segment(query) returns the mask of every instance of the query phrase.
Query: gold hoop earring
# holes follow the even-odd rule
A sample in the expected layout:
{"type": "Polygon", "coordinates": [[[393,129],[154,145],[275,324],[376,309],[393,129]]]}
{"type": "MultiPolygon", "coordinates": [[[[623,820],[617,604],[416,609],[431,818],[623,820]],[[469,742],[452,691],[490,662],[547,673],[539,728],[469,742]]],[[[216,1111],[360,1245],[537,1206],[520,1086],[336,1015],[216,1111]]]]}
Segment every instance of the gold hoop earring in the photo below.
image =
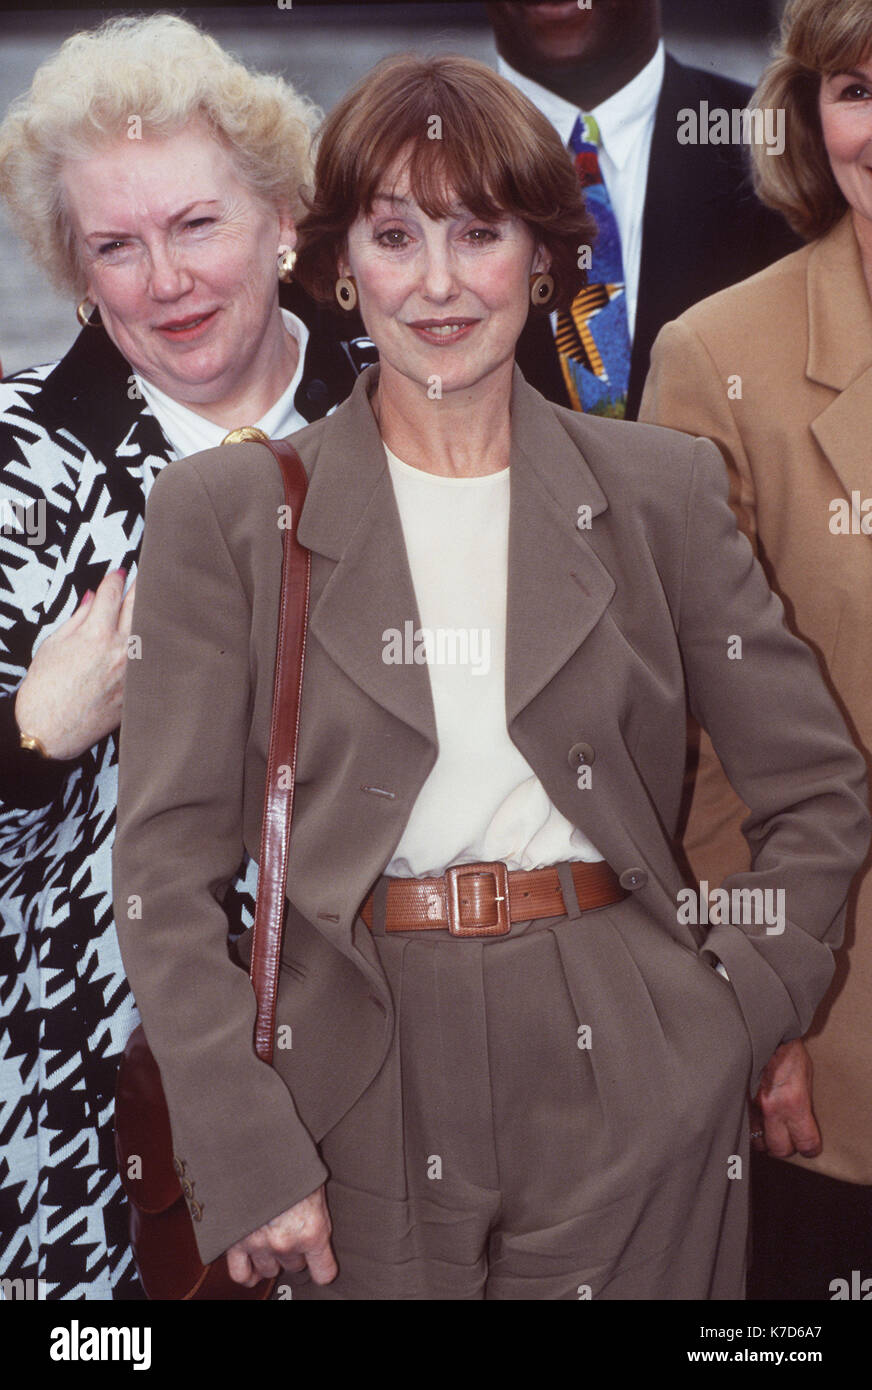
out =
{"type": "Polygon", "coordinates": [[[91,316],[96,306],[94,306],[87,296],[79,302],[76,308],[76,316],[78,321],[83,327],[94,326],[100,326],[101,322],[99,315],[96,319],[92,320],[91,316]]]}
{"type": "Polygon", "coordinates": [[[531,304],[535,307],[543,307],[549,303],[554,293],[555,285],[553,277],[546,273],[540,273],[530,277],[530,296],[531,304]]]}
{"type": "Polygon", "coordinates": [[[344,276],[337,279],[335,287],[335,295],[340,306],[349,313],[357,306],[358,298],[356,284],[352,276],[344,276]]]}
{"type": "Polygon", "coordinates": [[[284,283],[291,282],[297,257],[296,251],[289,246],[281,246],[278,251],[277,268],[278,279],[284,283]]]}

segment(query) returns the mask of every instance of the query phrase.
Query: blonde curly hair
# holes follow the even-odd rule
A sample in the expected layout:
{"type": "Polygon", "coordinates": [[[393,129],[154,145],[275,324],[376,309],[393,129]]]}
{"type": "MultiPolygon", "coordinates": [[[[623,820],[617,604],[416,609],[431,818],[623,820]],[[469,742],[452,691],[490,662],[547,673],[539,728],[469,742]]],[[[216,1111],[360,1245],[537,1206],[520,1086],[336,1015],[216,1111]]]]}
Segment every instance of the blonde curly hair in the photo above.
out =
{"type": "Polygon", "coordinates": [[[250,71],[194,25],[177,16],[161,13],[149,16],[113,18],[94,29],[73,34],[36,72],[30,90],[12,104],[0,128],[0,195],[6,203],[12,224],[45,274],[58,289],[77,297],[85,292],[85,278],[78,257],[73,229],[65,207],[61,173],[67,161],[87,156],[137,129],[144,135],[171,135],[195,119],[204,119],[215,136],[230,152],[240,179],[256,194],[276,207],[286,206],[296,219],[304,211],[299,189],[311,180],[311,143],[321,112],[279,76],[250,71]]]}

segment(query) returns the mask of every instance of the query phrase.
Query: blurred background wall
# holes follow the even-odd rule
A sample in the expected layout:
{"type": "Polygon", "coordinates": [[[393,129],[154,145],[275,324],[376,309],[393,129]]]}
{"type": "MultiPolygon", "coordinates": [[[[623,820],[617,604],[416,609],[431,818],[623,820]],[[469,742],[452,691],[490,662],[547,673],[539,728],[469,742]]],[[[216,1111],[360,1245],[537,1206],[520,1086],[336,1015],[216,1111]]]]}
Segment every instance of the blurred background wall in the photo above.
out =
{"type": "MultiPolygon", "coordinates": [[[[278,0],[252,0],[243,5],[184,8],[167,4],[65,8],[0,6],[0,113],[29,85],[36,67],[72,32],[95,25],[110,14],[176,9],[214,34],[221,43],[254,67],[281,72],[326,111],[347,87],[384,55],[405,50],[458,51],[495,65],[496,51],[482,3],[416,3],[412,0],[395,3],[336,4],[323,0],[293,0],[289,8],[279,9],[278,0]]],[[[755,84],[766,61],[784,0],[661,0],[666,43],[677,59],[755,84]]],[[[4,220],[0,221],[0,359],[4,372],[55,359],[67,349],[78,330],[72,305],[56,295],[29,261],[4,220]]]]}

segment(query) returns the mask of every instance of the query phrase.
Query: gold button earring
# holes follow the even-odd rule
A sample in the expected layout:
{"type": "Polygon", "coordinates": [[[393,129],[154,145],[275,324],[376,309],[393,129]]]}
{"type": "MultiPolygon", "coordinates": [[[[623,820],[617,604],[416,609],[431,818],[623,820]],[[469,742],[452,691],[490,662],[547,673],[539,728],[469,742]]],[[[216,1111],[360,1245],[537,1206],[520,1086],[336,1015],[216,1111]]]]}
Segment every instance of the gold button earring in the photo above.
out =
{"type": "Polygon", "coordinates": [[[542,307],[548,304],[553,296],[555,285],[553,277],[546,273],[540,273],[530,277],[530,297],[533,307],[542,307]]]}
{"type": "Polygon", "coordinates": [[[352,276],[344,276],[337,279],[335,289],[336,298],[341,307],[348,312],[352,311],[357,305],[358,299],[356,284],[352,276]]]}

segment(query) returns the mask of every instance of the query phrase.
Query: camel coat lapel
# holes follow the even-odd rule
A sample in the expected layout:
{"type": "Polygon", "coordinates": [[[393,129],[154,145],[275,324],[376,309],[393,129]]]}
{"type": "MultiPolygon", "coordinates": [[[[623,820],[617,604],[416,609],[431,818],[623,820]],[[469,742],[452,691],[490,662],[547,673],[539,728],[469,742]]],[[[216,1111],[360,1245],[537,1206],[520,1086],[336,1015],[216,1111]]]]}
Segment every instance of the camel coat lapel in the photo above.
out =
{"type": "Polygon", "coordinates": [[[807,280],[809,327],[807,378],[839,392],[838,396],[811,422],[812,433],[838,475],[849,497],[856,490],[865,495],[869,488],[869,451],[857,448],[858,439],[872,440],[872,304],[863,272],[859,249],[850,218],[846,218],[831,236],[814,247],[809,257],[807,280]]]}

